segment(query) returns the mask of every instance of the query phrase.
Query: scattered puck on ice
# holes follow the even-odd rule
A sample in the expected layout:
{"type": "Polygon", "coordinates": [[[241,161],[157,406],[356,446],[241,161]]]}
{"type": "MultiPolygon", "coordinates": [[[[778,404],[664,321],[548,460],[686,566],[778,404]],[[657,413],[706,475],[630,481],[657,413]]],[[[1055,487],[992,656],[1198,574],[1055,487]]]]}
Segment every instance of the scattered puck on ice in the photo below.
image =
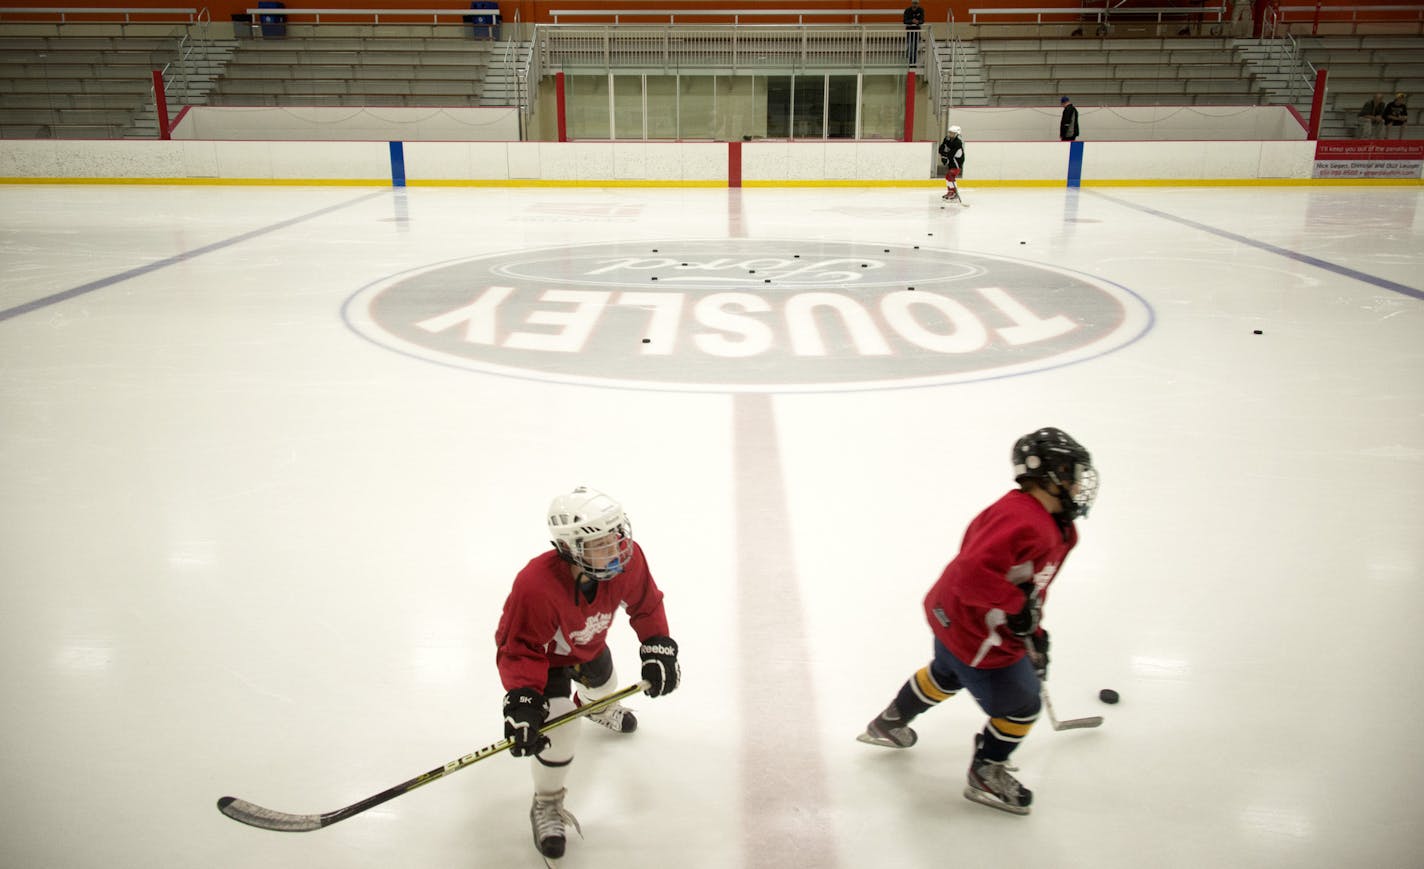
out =
{"type": "Polygon", "coordinates": [[[642,344],[648,344],[650,343],[650,339],[646,338],[642,339],[642,344]]]}
{"type": "Polygon", "coordinates": [[[1099,699],[1103,702],[1109,704],[1115,704],[1120,700],[1118,692],[1112,689],[1102,689],[1099,693],[1099,699]]]}
{"type": "Polygon", "coordinates": [[[1021,246],[1026,244],[1026,241],[1020,241],[1021,246]]]}
{"type": "Polygon", "coordinates": [[[653,281],[659,280],[657,276],[653,276],[649,279],[653,281]]]}
{"type": "Polygon", "coordinates": [[[1253,334],[1257,335],[1261,335],[1263,334],[1262,330],[1253,330],[1253,334]]]}

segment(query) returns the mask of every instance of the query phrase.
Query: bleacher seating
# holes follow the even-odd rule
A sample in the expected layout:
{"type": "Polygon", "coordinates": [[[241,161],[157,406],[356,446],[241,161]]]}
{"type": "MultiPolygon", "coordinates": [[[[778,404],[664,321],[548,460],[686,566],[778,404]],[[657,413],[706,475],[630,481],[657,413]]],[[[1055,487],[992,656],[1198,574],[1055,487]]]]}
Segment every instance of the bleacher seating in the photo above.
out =
{"type": "MultiPolygon", "coordinates": [[[[179,103],[230,106],[470,106],[512,103],[512,72],[499,65],[525,54],[521,44],[474,38],[468,24],[454,18],[449,25],[291,24],[282,38],[263,38],[259,28],[244,39],[215,39],[213,28],[199,28],[198,41],[210,47],[223,40],[221,60],[188,71],[210,79],[199,88],[184,87],[179,103]]],[[[982,38],[964,41],[956,79],[959,105],[1057,106],[1059,95],[1069,94],[1080,107],[1159,105],[1248,105],[1289,102],[1304,114],[1310,103],[1302,69],[1283,70],[1273,56],[1256,52],[1263,40],[1206,37],[1116,38],[982,38]]],[[[165,34],[121,28],[79,30],[56,24],[44,33],[20,32],[0,23],[0,137],[111,137],[134,133],[136,116],[152,111],[152,71],[175,61],[183,33],[194,39],[192,27],[180,27],[165,34]]],[[[1372,93],[1424,93],[1424,36],[1328,36],[1296,39],[1305,61],[1331,71],[1323,136],[1351,136],[1357,107],[1372,93]]],[[[808,53],[791,64],[780,58],[767,38],[742,40],[735,64],[739,73],[782,74],[788,68],[816,75],[887,56],[890,68],[901,64],[899,43],[878,52],[808,53]]],[[[672,67],[718,75],[726,53],[714,47],[673,43],[655,43],[652,66],[618,71],[663,74],[672,67]],[[707,70],[688,62],[693,57],[661,53],[674,50],[705,53],[707,70]]],[[[609,57],[598,43],[591,55],[590,73],[609,57]]],[[[625,39],[638,28],[620,28],[625,39]]]]}
{"type": "Polygon", "coordinates": [[[0,35],[0,138],[116,138],[152,93],[152,70],[161,69],[178,56],[179,36],[94,35],[92,27],[83,29],[80,35],[0,35]]]}
{"type": "Polygon", "coordinates": [[[1235,56],[1231,38],[1129,38],[1012,38],[980,41],[979,53],[986,70],[992,104],[1005,106],[1056,105],[1060,95],[1069,94],[1079,106],[1114,105],[1128,106],[1162,104],[1197,105],[1253,105],[1260,102],[1260,92],[1235,56]]]}
{"type": "Polygon", "coordinates": [[[220,106],[325,105],[374,106],[478,106],[492,47],[503,44],[463,37],[465,29],[455,28],[442,35],[410,36],[301,36],[253,41],[237,50],[209,98],[209,104],[220,106]]]}

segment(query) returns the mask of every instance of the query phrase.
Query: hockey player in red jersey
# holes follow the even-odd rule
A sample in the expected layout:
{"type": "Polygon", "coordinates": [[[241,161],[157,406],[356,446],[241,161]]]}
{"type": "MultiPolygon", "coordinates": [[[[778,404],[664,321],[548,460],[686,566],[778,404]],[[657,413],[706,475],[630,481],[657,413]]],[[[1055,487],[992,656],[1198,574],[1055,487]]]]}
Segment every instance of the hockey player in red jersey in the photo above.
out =
{"type": "Polygon", "coordinates": [[[1013,450],[1014,475],[1018,485],[971,521],[957,556],[949,563],[923,602],[934,637],[934,658],[903,684],[894,701],[867,726],[859,741],[894,748],[910,748],[918,738],[909,724],[915,717],[966,688],[990,718],[976,738],[964,796],[974,801],[1017,814],[1029,814],[1033,794],[1010,774],[1007,759],[1024,739],[1040,713],[1040,681],[1046,676],[1050,638],[1040,622],[1048,588],[1079,539],[1073,519],[1087,515],[1096,495],[1098,478],[1088,451],[1062,430],[1046,427],[1018,439],[1013,450]]]}
{"type": "MultiPolygon", "coordinates": [[[[655,698],[675,691],[681,678],[677,644],[670,638],[662,594],[653,579],[640,547],[633,541],[630,523],[620,505],[607,495],[582,487],[554,499],[548,511],[548,528],[554,548],[532,559],[516,576],[497,629],[497,665],[506,693],[503,706],[505,736],[513,740],[512,755],[533,757],[534,797],[530,815],[536,847],[548,861],[564,856],[567,824],[579,829],[577,820],[563,807],[565,779],[577,745],[580,725],[576,722],[541,735],[539,728],[548,720],[613,692],[619,686],[605,636],[619,607],[626,608],[630,624],[641,642],[642,678],[651,684],[646,693],[655,698]]],[[[619,703],[587,717],[615,732],[632,733],[638,725],[633,713],[619,703]]]]}

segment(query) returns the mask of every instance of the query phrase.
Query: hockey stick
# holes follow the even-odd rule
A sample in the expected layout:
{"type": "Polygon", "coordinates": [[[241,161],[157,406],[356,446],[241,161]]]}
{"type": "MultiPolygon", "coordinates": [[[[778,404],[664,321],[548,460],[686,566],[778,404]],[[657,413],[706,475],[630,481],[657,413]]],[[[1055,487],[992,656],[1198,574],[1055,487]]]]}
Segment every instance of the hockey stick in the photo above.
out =
{"type": "Polygon", "coordinates": [[[1056,731],[1075,729],[1095,728],[1103,724],[1104,720],[1102,716],[1095,716],[1072,719],[1061,721],[1056,716],[1045,684],[1040,684],[1041,696],[1044,707],[1047,712],[1051,726],[1056,731]]]}
{"type": "MultiPolygon", "coordinates": [[[[506,738],[344,808],[320,814],[295,814],[271,810],[235,797],[225,796],[216,801],[219,811],[236,821],[263,829],[287,832],[306,832],[326,827],[351,817],[508,749],[514,744],[512,739],[506,738]]],[[[540,728],[540,733],[545,733],[584,716],[607,708],[624,699],[650,687],[648,681],[640,681],[549,721],[540,728]]]]}

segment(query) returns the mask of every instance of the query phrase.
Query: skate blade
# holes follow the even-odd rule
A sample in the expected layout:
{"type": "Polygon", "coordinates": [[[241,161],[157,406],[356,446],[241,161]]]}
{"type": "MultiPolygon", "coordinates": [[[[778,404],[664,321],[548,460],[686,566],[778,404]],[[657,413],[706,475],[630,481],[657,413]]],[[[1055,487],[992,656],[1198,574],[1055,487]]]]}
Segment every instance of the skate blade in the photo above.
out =
{"type": "Polygon", "coordinates": [[[974,787],[966,786],[964,796],[971,801],[1012,814],[1021,815],[1028,815],[1031,807],[1025,806],[1012,806],[974,787]]]}
{"type": "Polygon", "coordinates": [[[858,741],[877,746],[895,749],[906,749],[913,745],[914,741],[907,745],[903,745],[887,737],[879,737],[867,731],[861,733],[856,737],[858,741]]]}

